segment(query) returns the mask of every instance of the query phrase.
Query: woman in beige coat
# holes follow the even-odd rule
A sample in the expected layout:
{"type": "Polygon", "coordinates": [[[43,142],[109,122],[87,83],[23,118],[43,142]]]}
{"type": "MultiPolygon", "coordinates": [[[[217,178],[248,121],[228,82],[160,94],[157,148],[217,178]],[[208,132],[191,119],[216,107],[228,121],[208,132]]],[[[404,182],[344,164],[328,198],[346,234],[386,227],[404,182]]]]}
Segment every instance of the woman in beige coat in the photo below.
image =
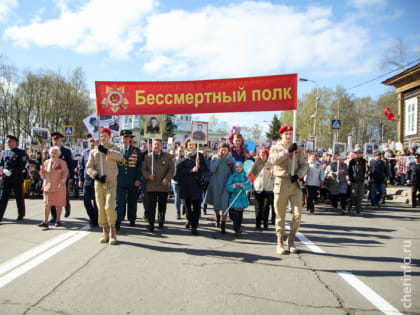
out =
{"type": "Polygon", "coordinates": [[[107,128],[100,128],[100,139],[101,143],[98,147],[91,150],[89,156],[86,168],[89,176],[95,179],[95,197],[99,212],[98,223],[103,229],[103,236],[100,240],[100,243],[108,243],[113,246],[117,243],[115,225],[117,216],[115,208],[116,204],[116,196],[118,169],[117,162],[123,158],[122,154],[115,145],[110,142],[111,136],[111,131],[107,128]]]}
{"type": "Polygon", "coordinates": [[[51,147],[50,152],[51,158],[45,161],[40,171],[40,173],[44,180],[43,185],[43,195],[45,210],[45,220],[37,226],[48,228],[48,220],[51,206],[55,206],[57,211],[57,218],[55,226],[61,226],[62,224],[60,219],[62,207],[66,205],[66,182],[69,171],[66,162],[58,157],[61,155],[60,149],[57,147],[51,147]]]}

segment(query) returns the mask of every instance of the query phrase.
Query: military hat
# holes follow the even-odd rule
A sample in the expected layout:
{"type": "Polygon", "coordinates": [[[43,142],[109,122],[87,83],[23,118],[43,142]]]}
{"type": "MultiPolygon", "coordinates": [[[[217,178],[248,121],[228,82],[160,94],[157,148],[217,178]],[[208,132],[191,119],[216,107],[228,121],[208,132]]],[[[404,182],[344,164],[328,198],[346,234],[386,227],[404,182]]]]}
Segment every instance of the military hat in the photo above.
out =
{"type": "Polygon", "coordinates": [[[127,137],[134,137],[134,136],[131,130],[121,130],[120,135],[120,136],[127,137]]]}
{"type": "Polygon", "coordinates": [[[92,134],[90,133],[88,133],[86,138],[89,139],[93,138],[92,137],[92,134]]]}
{"type": "Polygon", "coordinates": [[[289,131],[293,131],[293,127],[290,125],[286,125],[282,126],[278,132],[279,135],[282,135],[284,132],[289,131]]]}
{"type": "Polygon", "coordinates": [[[18,140],[18,138],[12,135],[8,135],[5,137],[9,140],[13,140],[17,142],[18,140]]]}
{"type": "Polygon", "coordinates": [[[51,138],[59,139],[64,137],[63,136],[61,133],[57,132],[53,132],[52,134],[51,132],[51,138]]]}

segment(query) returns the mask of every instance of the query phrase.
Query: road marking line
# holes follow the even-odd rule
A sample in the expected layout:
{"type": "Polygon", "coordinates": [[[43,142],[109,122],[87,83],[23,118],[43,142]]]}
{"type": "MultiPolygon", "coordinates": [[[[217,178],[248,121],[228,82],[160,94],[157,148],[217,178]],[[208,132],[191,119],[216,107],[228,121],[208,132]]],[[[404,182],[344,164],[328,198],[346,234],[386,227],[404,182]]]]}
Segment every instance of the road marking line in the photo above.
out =
{"type": "MultiPolygon", "coordinates": [[[[85,231],[90,229],[89,225],[88,225],[81,228],[80,230],[64,234],[63,237],[58,237],[38,247],[37,254],[33,249],[21,255],[9,262],[3,264],[6,268],[3,270],[9,270],[16,268],[0,278],[0,289],[22,275],[40,264],[53,256],[67,247],[81,239],[87,236],[91,232],[85,231]],[[40,252],[39,248],[43,248],[44,252],[40,255],[41,251],[40,252]],[[57,244],[58,246],[52,247],[57,244]],[[37,255],[38,257],[32,258],[37,255]],[[26,257],[26,260],[22,260],[26,257]],[[69,237],[69,233],[71,234],[69,237]]],[[[0,274],[2,274],[8,271],[5,271],[0,274]]]]}
{"type": "Polygon", "coordinates": [[[297,232],[296,235],[303,244],[313,252],[318,253],[322,253],[322,254],[326,253],[326,252],[316,245],[300,232],[297,232]]]}
{"type": "MultiPolygon", "coordinates": [[[[296,234],[296,235],[301,242],[308,248],[313,252],[318,253],[322,253],[322,254],[326,253],[326,252],[316,245],[310,240],[300,232],[298,231],[296,234]]],[[[285,225],[286,230],[290,231],[290,225],[291,224],[287,223],[285,225]]]]}
{"type": "Polygon", "coordinates": [[[7,272],[17,267],[32,258],[38,255],[48,249],[63,241],[68,238],[72,237],[76,232],[68,232],[59,236],[31,249],[0,265],[0,276],[7,272]]]}
{"type": "MultiPolygon", "coordinates": [[[[378,294],[366,285],[360,280],[350,272],[346,271],[336,271],[339,275],[366,299],[381,311],[386,314],[403,314],[400,312],[378,294]]],[[[316,245],[300,232],[297,232],[296,235],[302,243],[314,253],[327,253],[316,245]]],[[[286,224],[286,229],[290,231],[290,224],[286,224]]]]}
{"type": "Polygon", "coordinates": [[[351,273],[346,271],[337,271],[338,274],[349,284],[371,303],[381,311],[385,314],[403,314],[394,307],[389,303],[355,276],[351,273]]]}

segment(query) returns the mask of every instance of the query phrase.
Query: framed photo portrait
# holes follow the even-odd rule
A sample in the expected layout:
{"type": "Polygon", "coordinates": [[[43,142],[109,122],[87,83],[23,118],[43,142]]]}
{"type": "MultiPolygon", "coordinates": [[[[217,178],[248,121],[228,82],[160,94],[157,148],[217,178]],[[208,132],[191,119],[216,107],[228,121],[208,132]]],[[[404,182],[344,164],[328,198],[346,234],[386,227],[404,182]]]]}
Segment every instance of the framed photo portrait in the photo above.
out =
{"type": "Polygon", "coordinates": [[[208,141],[208,122],[192,121],[191,124],[191,142],[193,143],[202,144],[206,145],[208,141]]]}
{"type": "Polygon", "coordinates": [[[314,142],[310,140],[307,140],[305,144],[305,151],[308,152],[314,152],[314,142]]]}
{"type": "Polygon", "coordinates": [[[214,151],[217,151],[219,146],[220,142],[219,140],[214,140],[210,141],[210,149],[214,151]]]}
{"type": "Polygon", "coordinates": [[[313,143],[313,148],[315,152],[317,148],[317,136],[315,135],[308,135],[308,141],[312,141],[313,143]]]}
{"type": "Polygon", "coordinates": [[[32,130],[32,137],[35,141],[35,142],[39,140],[42,142],[47,142],[49,138],[49,130],[45,128],[41,128],[33,127],[32,130]]]}
{"type": "Polygon", "coordinates": [[[342,143],[336,142],[333,145],[333,157],[336,159],[346,159],[346,143],[342,143]]]}
{"type": "Polygon", "coordinates": [[[364,156],[367,157],[374,157],[374,144],[372,143],[365,143],[364,146],[364,156]]]}
{"type": "Polygon", "coordinates": [[[145,118],[145,133],[144,131],[145,138],[160,138],[162,135],[162,116],[160,115],[146,115],[145,118]]]}
{"type": "Polygon", "coordinates": [[[306,142],[306,140],[304,139],[300,139],[299,142],[299,147],[304,148],[305,148],[306,142]]]}

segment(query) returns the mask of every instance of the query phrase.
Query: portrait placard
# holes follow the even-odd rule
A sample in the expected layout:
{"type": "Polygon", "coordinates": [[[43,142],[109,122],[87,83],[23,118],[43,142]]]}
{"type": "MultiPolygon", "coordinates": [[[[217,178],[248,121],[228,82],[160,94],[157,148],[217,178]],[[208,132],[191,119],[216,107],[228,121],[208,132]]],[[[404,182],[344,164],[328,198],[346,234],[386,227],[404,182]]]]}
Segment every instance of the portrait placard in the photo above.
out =
{"type": "Polygon", "coordinates": [[[342,143],[336,142],[333,145],[333,157],[336,159],[345,160],[346,158],[346,143],[342,143]]]}
{"type": "Polygon", "coordinates": [[[364,146],[364,156],[367,157],[374,157],[374,144],[372,143],[365,143],[364,146]]]}
{"type": "Polygon", "coordinates": [[[145,118],[145,122],[144,137],[147,138],[161,138],[162,136],[162,116],[160,115],[146,115],[145,118]]]}
{"type": "Polygon", "coordinates": [[[206,145],[208,141],[208,122],[195,121],[191,121],[191,142],[193,143],[202,144],[206,145]]]}

